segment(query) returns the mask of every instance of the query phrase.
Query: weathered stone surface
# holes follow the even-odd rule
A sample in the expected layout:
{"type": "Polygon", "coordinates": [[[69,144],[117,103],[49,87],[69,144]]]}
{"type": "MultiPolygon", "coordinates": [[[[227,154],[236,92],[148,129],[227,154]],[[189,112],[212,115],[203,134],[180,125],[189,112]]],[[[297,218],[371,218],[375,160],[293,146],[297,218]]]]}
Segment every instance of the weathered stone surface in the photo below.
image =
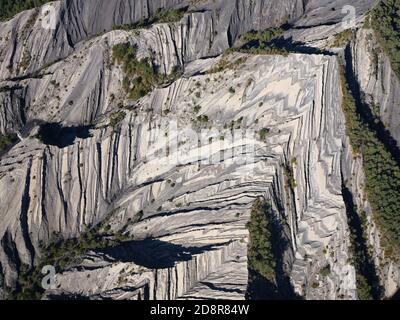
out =
{"type": "MultiPolygon", "coordinates": [[[[379,47],[375,38],[373,31],[369,29],[359,29],[351,46],[351,55],[353,70],[356,78],[359,85],[362,98],[368,105],[372,112],[375,112],[388,130],[391,136],[397,141],[397,145],[400,146],[400,121],[399,102],[400,82],[391,67],[389,58],[383,52],[379,47]]],[[[361,177],[360,183],[357,183],[354,193],[359,195],[359,207],[364,209],[369,215],[368,241],[373,250],[374,259],[377,266],[383,266],[382,268],[378,268],[385,291],[385,295],[389,297],[393,296],[397,291],[400,286],[400,266],[392,261],[385,259],[384,253],[380,245],[380,233],[373,220],[368,202],[365,199],[363,188],[365,178],[362,171],[362,165],[358,163],[355,175],[361,177]]]]}
{"type": "Polygon", "coordinates": [[[399,106],[400,96],[400,82],[391,67],[389,58],[384,54],[377,44],[372,30],[368,29],[360,29],[357,33],[356,40],[352,47],[352,55],[354,67],[354,71],[361,90],[367,103],[378,108],[378,114],[385,125],[389,130],[393,138],[397,140],[400,147],[400,110],[399,106]]]}
{"type": "MultiPolygon", "coordinates": [[[[220,56],[245,31],[281,25],[287,19],[296,26],[284,35],[309,47],[327,48],[340,28],[342,2],[306,1],[202,1],[190,6],[190,11],[179,23],[154,25],[146,29],[131,31],[112,30],[114,25],[134,22],[153,14],[159,8],[174,8],[187,5],[188,1],[130,1],[75,0],[54,2],[57,28],[53,31],[41,28],[41,12],[29,22],[35,10],[22,13],[0,26],[0,133],[19,131],[21,140],[0,158],[0,283],[13,288],[21,264],[31,265],[38,261],[41,241],[48,242],[55,231],[66,238],[77,237],[89,227],[108,218],[113,232],[124,231],[134,239],[115,248],[88,252],[83,262],[57,274],[57,289],[46,291],[46,298],[75,297],[126,299],[198,299],[211,298],[244,299],[247,286],[247,223],[253,201],[262,196],[269,198],[290,242],[285,252],[284,267],[296,292],[307,299],[357,299],[355,270],[350,261],[350,239],[342,188],[348,179],[354,179],[351,190],[359,207],[369,209],[364,199],[362,160],[354,158],[346,134],[344,117],[342,113],[338,60],[334,54],[293,53],[288,56],[248,55],[235,53],[224,57],[220,56]],[[112,45],[127,42],[138,45],[140,58],[149,56],[151,49],[161,72],[169,74],[176,66],[182,68],[183,76],[168,85],[156,89],[136,103],[127,100],[122,86],[123,72],[111,59],[112,45]],[[42,122],[59,122],[65,127],[76,127],[56,145],[45,145],[35,137],[42,122]],[[221,59],[234,60],[245,57],[245,62],[219,73],[206,74],[221,59]],[[108,124],[113,113],[125,112],[125,119],[114,128],[108,124]],[[201,146],[190,130],[206,130],[201,146]],[[258,134],[264,127],[270,130],[264,142],[258,134]],[[292,166],[294,182],[289,179],[285,166],[292,166]],[[326,276],[321,275],[321,269],[329,264],[331,272],[326,276]],[[232,121],[236,136],[230,139],[232,121]],[[24,57],[28,52],[31,58],[26,65],[24,57]],[[222,154],[232,154],[229,159],[220,158],[222,154]]],[[[360,56],[368,46],[368,31],[360,30],[352,47],[357,77],[366,96],[380,104],[383,118],[389,109],[392,135],[397,138],[395,108],[398,83],[383,55],[378,79],[374,80],[371,69],[372,61],[360,56]]],[[[388,296],[398,288],[399,268],[390,263],[382,273],[388,296]]],[[[355,1],[359,22],[373,1],[355,1]]],[[[373,245],[378,241],[371,221],[370,240],[373,245]]],[[[375,259],[379,261],[379,244],[375,259]]]]}
{"type": "MultiPolygon", "coordinates": [[[[4,173],[3,183],[9,183],[10,178],[29,187],[21,188],[21,198],[30,198],[26,212],[27,225],[38,235],[31,240],[36,247],[40,237],[55,231],[71,236],[77,235],[84,227],[100,220],[113,208],[119,208],[114,214],[116,231],[121,228],[139,211],[144,210],[144,221],[127,229],[137,239],[155,238],[160,241],[182,245],[189,243],[198,246],[227,243],[246,239],[247,232],[245,226],[252,200],[264,194],[279,195],[280,206],[284,206],[290,231],[294,256],[292,276],[298,292],[328,259],[330,250],[323,254],[325,247],[347,246],[343,201],[340,194],[340,156],[344,127],[337,94],[324,96],[324,92],[338,92],[335,58],[294,54],[287,57],[251,57],[237,70],[228,70],[224,73],[183,78],[143,99],[137,117],[129,112],[119,133],[108,129],[93,129],[91,138],[80,140],[65,149],[39,146],[33,157],[21,154],[27,163],[11,172],[6,171],[13,165],[13,149],[2,161],[4,173]],[[209,125],[221,130],[221,134],[228,135],[230,130],[223,129],[225,124],[243,117],[243,129],[258,131],[265,126],[272,130],[266,144],[253,138],[248,147],[258,150],[253,169],[246,164],[225,163],[203,166],[196,161],[176,168],[169,159],[161,156],[149,161],[145,160],[149,152],[164,148],[162,136],[173,119],[179,119],[179,126],[191,126],[190,118],[193,113],[193,102],[201,106],[201,113],[212,119],[209,125]],[[294,198],[290,198],[281,165],[296,158],[295,175],[298,186],[294,191],[294,198]],[[197,98],[195,93],[199,81],[201,85],[201,97],[197,98]],[[161,116],[165,107],[172,111],[165,119],[161,116]],[[157,137],[150,149],[145,142],[157,137]],[[234,95],[228,91],[230,87],[236,87],[234,95]],[[174,181],[174,188],[168,185],[168,179],[174,181]],[[49,195],[44,190],[59,190],[49,195]],[[150,105],[153,111],[146,114],[150,105]],[[191,95],[183,94],[193,91],[191,95]]],[[[336,261],[334,271],[341,279],[350,269],[346,255],[340,255],[336,261]]],[[[212,144],[210,157],[234,146],[218,142],[212,144]]],[[[23,262],[28,264],[30,258],[28,244],[20,242],[23,262]]],[[[352,298],[354,285],[349,277],[349,284],[338,289],[352,298]]],[[[338,288],[332,284],[326,294],[334,297],[338,288]]],[[[194,146],[187,145],[192,154],[196,151],[194,146]]],[[[241,275],[242,280],[247,278],[247,271],[241,275]]],[[[31,149],[35,145],[27,139],[31,149]]],[[[82,294],[78,285],[76,294],[82,294]]],[[[185,153],[178,157],[184,159],[185,153]]]]}

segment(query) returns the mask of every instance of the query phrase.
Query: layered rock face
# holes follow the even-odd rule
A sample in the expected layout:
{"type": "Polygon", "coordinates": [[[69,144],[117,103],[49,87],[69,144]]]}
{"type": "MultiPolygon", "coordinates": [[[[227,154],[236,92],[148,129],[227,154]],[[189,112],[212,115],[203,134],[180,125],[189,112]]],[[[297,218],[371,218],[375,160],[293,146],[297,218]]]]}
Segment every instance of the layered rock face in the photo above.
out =
{"type": "MultiPolygon", "coordinates": [[[[335,73],[336,63],[334,59],[321,56],[293,55],[287,58],[259,57],[250,59],[239,69],[221,74],[198,76],[180,80],[168,87],[157,92],[144,105],[156,106],[150,116],[152,120],[140,118],[136,126],[134,118],[127,117],[118,136],[112,134],[100,142],[84,141],[89,145],[106,144],[100,149],[114,148],[112,154],[121,154],[119,166],[108,163],[88,163],[87,168],[94,168],[127,167],[121,173],[123,189],[117,191],[119,200],[114,200],[116,225],[124,226],[134,213],[144,210],[144,220],[125,229],[136,239],[156,238],[159,242],[183,246],[194,246],[205,253],[194,254],[189,261],[201,270],[203,264],[210,265],[204,274],[196,272],[184,262],[183,272],[175,266],[161,271],[167,275],[176,274],[175,278],[145,287],[149,292],[160,291],[153,298],[180,298],[188,295],[206,297],[201,286],[185,284],[195,281],[222,287],[218,297],[230,298],[232,293],[228,287],[226,296],[222,295],[224,282],[220,277],[231,269],[243,272],[234,278],[238,295],[243,297],[247,283],[246,260],[240,258],[246,255],[246,223],[252,202],[259,196],[268,194],[283,206],[292,239],[293,280],[300,291],[329,259],[330,250],[324,248],[341,246],[346,253],[348,244],[345,237],[347,227],[343,201],[340,194],[340,155],[344,134],[344,126],[337,94],[326,98],[321,95],[327,90],[339,92],[337,77],[329,75],[335,73]],[[185,96],[184,92],[195,91],[198,82],[207,86],[197,102],[201,107],[201,114],[207,114],[213,127],[218,129],[215,142],[209,142],[212,132],[204,131],[206,144],[198,146],[198,141],[185,134],[178,136],[178,144],[183,141],[176,157],[171,148],[169,157],[160,155],[146,162],[145,156],[164,149],[167,139],[163,139],[164,131],[172,135],[175,129],[164,127],[175,119],[188,119],[193,111],[191,104],[195,94],[185,96]],[[291,199],[281,166],[295,158],[297,162],[293,169],[298,185],[291,199]],[[230,129],[224,129],[224,124],[241,119],[243,128],[235,130],[235,140],[229,141],[230,129]],[[245,135],[269,127],[270,135],[266,144],[259,141],[256,135],[245,135]],[[160,117],[164,100],[171,111],[166,120],[160,117]],[[180,159],[179,170],[174,165],[174,159],[180,159]],[[326,127],[336,127],[333,136],[326,127]],[[150,141],[155,138],[150,150],[145,141],[150,141]],[[229,92],[230,85],[237,89],[234,94],[229,92]],[[306,259],[313,255],[313,265],[306,259]],[[129,165],[129,158],[137,161],[129,165]],[[184,289],[180,288],[180,282],[185,283],[184,289]],[[224,262],[218,262],[222,253],[224,262]],[[218,160],[222,151],[225,157],[218,160]],[[238,266],[229,268],[233,262],[238,266]],[[222,245],[224,249],[213,249],[222,245]],[[286,90],[291,87],[289,96],[286,90]],[[277,82],[270,83],[275,77],[277,82]],[[217,139],[222,135],[224,140],[217,139]]],[[[354,289],[351,285],[354,276],[345,254],[337,257],[335,269],[341,279],[349,277],[339,292],[354,297],[354,289]]],[[[78,271],[74,270],[59,277],[60,284],[69,283],[67,292],[89,294],[92,287],[74,287],[74,277],[78,271]]],[[[128,281],[132,291],[144,286],[141,279],[128,281]]],[[[83,267],[83,272],[93,271],[95,279],[99,268],[83,267]]],[[[178,131],[184,130],[190,123],[180,120],[178,131]]],[[[333,286],[325,293],[334,295],[338,288],[333,286]]],[[[119,286],[106,288],[119,293],[119,286]]],[[[89,151],[88,159],[99,159],[99,155],[91,156],[89,151]]],[[[113,272],[109,276],[117,278],[113,272]]]]}
{"type": "MultiPolygon", "coordinates": [[[[400,114],[398,108],[400,82],[391,67],[389,58],[382,51],[379,46],[372,30],[364,28],[357,31],[355,38],[349,49],[349,54],[355,77],[359,86],[361,99],[367,103],[370,108],[372,113],[376,115],[390,134],[394,145],[400,147],[399,124],[399,118],[400,114]]],[[[400,281],[400,272],[399,265],[392,261],[386,261],[380,245],[379,236],[379,231],[370,216],[370,224],[368,230],[368,237],[369,245],[373,248],[375,264],[384,266],[380,270],[381,276],[384,280],[383,282],[386,296],[391,296],[395,294],[398,289],[400,281]]],[[[362,186],[365,182],[365,178],[362,172],[362,166],[358,164],[354,174],[360,182],[355,185],[354,194],[358,194],[358,204],[360,208],[366,208],[367,212],[371,211],[365,197],[362,186]]]]}
{"type": "MultiPolygon", "coordinates": [[[[0,51],[0,79],[5,83],[1,85],[10,89],[1,92],[0,101],[3,101],[0,122],[0,132],[20,129],[26,120],[26,107],[36,103],[35,98],[14,82],[26,78],[31,79],[52,71],[53,64],[62,59],[62,64],[76,57],[76,52],[81,50],[83,46],[90,44],[88,39],[107,32],[120,25],[135,23],[154,14],[159,9],[188,7],[191,1],[127,1],[77,1],[56,1],[37,9],[24,12],[8,22],[1,23],[0,51]],[[23,107],[19,105],[23,99],[23,107]]],[[[185,17],[185,21],[181,25],[182,30],[164,30],[159,34],[155,29],[151,40],[159,42],[157,48],[152,48],[161,54],[165,51],[156,50],[164,46],[177,48],[169,57],[163,56],[163,59],[172,58],[182,64],[204,57],[219,55],[233,43],[239,34],[255,29],[259,30],[274,26],[278,26],[289,17],[293,19],[304,13],[299,1],[254,1],[250,6],[246,1],[230,2],[220,1],[214,2],[201,1],[189,7],[193,13],[185,17]]],[[[95,74],[86,79],[102,76],[101,67],[93,65],[95,74]]],[[[93,121],[93,115],[89,114],[73,121],[93,121]]],[[[95,101],[89,112],[96,111],[99,105],[105,105],[100,101],[95,101]]],[[[81,66],[82,62],[74,61],[74,68],[81,66]]],[[[95,64],[96,57],[92,57],[89,62],[95,64]]],[[[35,113],[34,118],[42,118],[35,113]]],[[[170,48],[162,48],[169,52],[170,48]]],[[[151,42],[146,48],[151,48],[151,42]]]]}
{"type": "MultiPolygon", "coordinates": [[[[112,233],[122,232],[131,239],[115,247],[88,251],[80,262],[57,273],[55,286],[45,291],[44,298],[138,299],[245,299],[248,282],[247,246],[249,234],[246,226],[253,201],[262,196],[272,203],[276,217],[283,227],[288,244],[284,251],[284,268],[296,293],[307,299],[357,299],[356,272],[351,262],[350,233],[343,187],[352,176],[357,181],[351,190],[357,202],[362,200],[364,178],[361,160],[354,158],[346,134],[345,118],[343,114],[338,59],[334,54],[292,53],[287,56],[234,53],[222,55],[244,32],[278,26],[288,20],[296,26],[285,36],[317,48],[330,42],[339,30],[331,26],[340,22],[342,1],[336,1],[333,10],[329,1],[197,1],[131,1],[71,0],[51,3],[39,9],[23,12],[0,27],[0,133],[18,132],[20,141],[0,157],[0,283],[3,288],[13,288],[23,265],[35,266],[43,255],[42,243],[50,243],[54,232],[65,238],[77,238],[92,226],[106,220],[112,233]],[[124,72],[112,59],[112,46],[127,42],[138,46],[138,59],[152,57],[162,74],[171,74],[177,67],[183,71],[182,76],[156,89],[135,103],[127,98],[123,86],[124,72]],[[179,22],[156,24],[144,29],[130,31],[112,30],[115,25],[130,24],[155,14],[158,9],[182,8],[189,5],[189,11],[179,22]],[[60,123],[61,131],[48,130],[48,142],[36,138],[44,123],[60,123]],[[42,28],[49,13],[55,12],[54,28],[42,28]],[[209,71],[225,62],[233,62],[233,66],[216,72],[209,71]],[[320,272],[329,264],[330,274],[320,272]],[[316,36],[322,27],[326,32],[316,36]],[[111,121],[120,115],[118,123],[111,121]]],[[[388,110],[394,114],[398,81],[392,73],[382,72],[374,82],[363,64],[372,65],[360,53],[368,40],[367,31],[359,30],[353,45],[355,70],[362,90],[381,106],[384,121],[388,110]]],[[[400,283],[398,268],[393,262],[381,275],[388,297],[396,291],[400,283]]],[[[358,1],[355,5],[360,20],[373,1],[358,1]]],[[[397,139],[397,119],[389,115],[393,136],[397,139]]],[[[379,242],[371,228],[370,241],[379,250],[379,242]]],[[[387,59],[378,67],[390,70],[387,59]]]]}
{"type": "Polygon", "coordinates": [[[392,136],[400,146],[400,131],[399,120],[400,114],[398,110],[399,93],[400,85],[399,80],[391,68],[390,61],[383,53],[374,37],[372,30],[368,29],[360,29],[357,34],[356,40],[352,48],[352,55],[354,58],[354,71],[360,85],[360,89],[365,98],[368,103],[376,108],[376,111],[382,121],[388,128],[392,136]]]}

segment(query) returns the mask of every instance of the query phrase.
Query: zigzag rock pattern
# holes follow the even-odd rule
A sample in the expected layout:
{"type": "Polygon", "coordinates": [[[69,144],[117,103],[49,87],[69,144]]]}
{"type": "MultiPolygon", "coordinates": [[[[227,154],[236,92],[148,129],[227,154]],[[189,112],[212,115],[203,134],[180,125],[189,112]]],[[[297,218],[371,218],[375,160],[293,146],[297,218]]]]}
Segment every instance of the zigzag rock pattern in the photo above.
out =
{"type": "MultiPolygon", "coordinates": [[[[295,22],[297,28],[286,35],[319,45],[333,37],[336,31],[331,26],[340,21],[340,11],[333,12],[328,1],[319,3],[330,16],[325,27],[315,16],[302,14],[317,10],[313,1],[236,1],[223,6],[220,1],[203,1],[194,6],[190,1],[130,1],[72,0],[51,3],[57,15],[56,30],[39,28],[46,14],[41,8],[27,11],[0,25],[0,133],[18,132],[20,140],[0,157],[0,285],[14,288],[21,265],[35,265],[42,255],[41,244],[50,242],[55,232],[65,238],[79,237],[89,227],[107,220],[112,232],[128,235],[131,240],[115,247],[87,252],[79,263],[56,274],[56,288],[45,291],[45,298],[140,299],[245,299],[248,283],[247,249],[250,236],[246,227],[254,200],[263,197],[270,201],[288,242],[284,254],[284,268],[296,293],[308,299],[357,299],[355,267],[351,264],[350,233],[342,187],[347,179],[355,177],[353,194],[362,193],[363,176],[361,163],[353,155],[348,140],[343,112],[338,59],[332,54],[250,55],[236,52],[222,55],[245,32],[280,25],[285,18],[295,22]],[[179,67],[183,76],[157,88],[137,102],[127,101],[123,86],[123,69],[112,61],[112,46],[127,42],[138,45],[138,59],[152,56],[161,73],[169,74],[179,67]],[[112,30],[115,25],[134,23],[155,13],[157,9],[187,6],[191,9],[180,22],[157,24],[135,31],[112,30]],[[44,143],[36,136],[47,123],[59,123],[64,137],[50,136],[51,143],[44,143]],[[208,72],[226,60],[235,66],[214,73],[208,72]],[[326,37],[315,39],[315,32],[326,27],[326,37]],[[330,264],[330,275],[321,275],[321,269],[330,264]],[[112,118],[123,115],[118,124],[112,125],[112,118]]],[[[361,30],[354,48],[362,90],[381,97],[378,87],[364,72],[356,47],[363,46],[365,36],[361,30]]],[[[357,0],[358,16],[371,6],[357,0]]],[[[398,84],[392,82],[389,98],[393,101],[398,84]]],[[[396,290],[400,281],[390,280],[391,291],[396,290]]]]}

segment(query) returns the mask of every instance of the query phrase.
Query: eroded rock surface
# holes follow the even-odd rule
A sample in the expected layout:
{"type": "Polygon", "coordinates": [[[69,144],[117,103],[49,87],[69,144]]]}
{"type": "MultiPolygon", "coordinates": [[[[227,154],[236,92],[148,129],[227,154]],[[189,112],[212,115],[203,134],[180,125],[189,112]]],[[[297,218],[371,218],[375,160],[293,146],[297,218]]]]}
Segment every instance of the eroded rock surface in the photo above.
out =
{"type": "MultiPolygon", "coordinates": [[[[24,12],[7,22],[0,23],[0,133],[18,132],[21,140],[0,158],[0,284],[13,289],[22,265],[34,265],[41,258],[41,244],[50,242],[54,232],[68,238],[78,237],[89,227],[107,219],[112,232],[123,232],[132,239],[113,248],[89,251],[79,263],[60,272],[56,278],[56,288],[46,291],[45,298],[142,299],[245,299],[248,282],[247,247],[249,235],[246,227],[252,204],[259,196],[271,200],[277,218],[282,224],[288,243],[284,253],[284,266],[296,294],[308,299],[357,299],[355,267],[351,264],[350,235],[342,186],[353,177],[352,191],[360,208],[369,206],[363,199],[363,165],[353,154],[347,138],[342,105],[338,58],[335,53],[311,52],[291,53],[287,56],[273,55],[221,54],[245,32],[279,26],[288,20],[295,26],[284,35],[311,48],[326,48],[340,29],[342,1],[325,1],[198,1],[129,1],[75,0],[55,2],[45,7],[24,12]],[[138,58],[152,56],[161,73],[170,74],[176,67],[183,71],[182,76],[156,89],[137,102],[129,101],[123,89],[123,71],[112,59],[112,46],[126,42],[138,45],[138,58]],[[189,6],[189,10],[180,22],[157,24],[135,31],[111,30],[117,25],[134,23],[155,13],[159,9],[179,8],[189,6]],[[43,123],[58,123],[65,128],[46,145],[36,137],[43,123]],[[223,59],[239,61],[236,66],[216,73],[207,73],[223,59]],[[55,29],[42,29],[47,10],[56,12],[55,29]],[[115,126],[110,125],[110,119],[122,111],[124,118],[115,126]],[[259,135],[264,128],[269,130],[265,138],[259,135]],[[330,274],[320,273],[329,264],[330,274]]],[[[373,58],[365,59],[363,50],[371,47],[369,32],[362,29],[356,32],[352,47],[355,74],[369,102],[380,106],[382,120],[388,123],[394,138],[399,139],[396,105],[399,83],[383,54],[377,71],[372,70],[373,58]]],[[[400,283],[398,267],[392,262],[382,274],[387,296],[395,293],[400,283]]],[[[355,1],[359,23],[374,1],[355,1]]],[[[371,226],[369,237],[372,244],[379,242],[371,226]]],[[[379,263],[379,243],[376,258],[379,263]]]]}

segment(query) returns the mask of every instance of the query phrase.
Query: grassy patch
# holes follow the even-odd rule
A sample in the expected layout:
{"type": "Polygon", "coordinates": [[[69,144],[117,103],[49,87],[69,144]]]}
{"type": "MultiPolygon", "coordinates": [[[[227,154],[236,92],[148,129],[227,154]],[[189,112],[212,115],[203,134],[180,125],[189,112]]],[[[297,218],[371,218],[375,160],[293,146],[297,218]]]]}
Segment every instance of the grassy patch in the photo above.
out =
{"type": "Polygon", "coordinates": [[[150,63],[149,59],[145,59],[141,61],[137,60],[136,57],[137,47],[129,44],[128,42],[124,44],[119,44],[113,47],[113,58],[115,62],[122,65],[123,71],[125,75],[123,82],[123,89],[127,92],[130,99],[137,100],[146,95],[151,91],[156,84],[156,73],[154,67],[150,63]]]}
{"type": "Polygon", "coordinates": [[[352,31],[353,30],[349,29],[335,35],[335,40],[333,44],[332,43],[332,47],[341,47],[347,44],[350,40],[352,36],[352,31]]]}
{"type": "Polygon", "coordinates": [[[173,81],[181,75],[181,71],[178,67],[174,68],[170,75],[159,74],[158,69],[150,58],[146,58],[142,60],[138,60],[136,56],[137,52],[137,47],[128,43],[121,44],[114,45],[112,52],[113,60],[117,64],[121,65],[124,73],[123,86],[128,95],[128,99],[137,100],[143,97],[153,90],[155,87],[165,83],[173,81]]]}
{"type": "Polygon", "coordinates": [[[286,56],[290,54],[285,48],[281,48],[273,42],[284,34],[285,28],[283,27],[278,28],[270,28],[263,31],[252,31],[242,35],[240,39],[244,44],[239,48],[229,49],[232,51],[236,51],[249,54],[262,55],[262,54],[275,55],[282,55],[286,56]]]}
{"type": "Polygon", "coordinates": [[[270,28],[263,31],[251,31],[246,33],[240,37],[240,40],[246,43],[247,44],[249,44],[253,42],[260,44],[268,45],[271,41],[279,37],[284,33],[284,29],[282,28],[270,28]]]}
{"type": "Polygon", "coordinates": [[[129,24],[114,26],[114,29],[132,30],[144,28],[147,28],[154,24],[165,23],[172,23],[180,21],[184,16],[187,11],[187,7],[184,8],[168,10],[158,9],[155,15],[132,24],[129,24]]]}
{"type": "Polygon", "coordinates": [[[247,61],[247,57],[242,57],[235,59],[234,58],[232,62],[232,58],[233,57],[229,56],[229,51],[227,51],[222,57],[217,64],[207,71],[207,74],[211,74],[221,72],[225,70],[234,69],[236,69],[241,65],[247,61]]]}

